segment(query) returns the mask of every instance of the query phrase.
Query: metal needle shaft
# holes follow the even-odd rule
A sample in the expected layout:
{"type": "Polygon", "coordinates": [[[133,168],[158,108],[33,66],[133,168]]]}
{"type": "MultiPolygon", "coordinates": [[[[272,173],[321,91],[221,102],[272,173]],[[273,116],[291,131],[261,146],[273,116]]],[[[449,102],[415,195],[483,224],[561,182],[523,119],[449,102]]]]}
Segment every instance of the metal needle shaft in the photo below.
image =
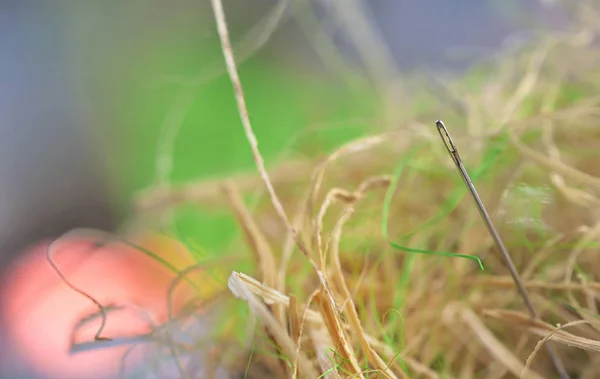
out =
{"type": "MultiPolygon", "coordinates": [[[[520,294],[523,299],[532,319],[537,319],[537,317],[533,304],[508,252],[504,245],[502,240],[493,224],[491,219],[463,164],[457,149],[446,127],[439,119],[436,123],[437,130],[445,146],[457,168],[461,177],[474,201],[483,220],[497,248],[501,253],[520,294]]],[[[545,345],[548,351],[552,361],[561,379],[570,379],[568,374],[565,370],[550,344],[546,343],[545,345]]]]}

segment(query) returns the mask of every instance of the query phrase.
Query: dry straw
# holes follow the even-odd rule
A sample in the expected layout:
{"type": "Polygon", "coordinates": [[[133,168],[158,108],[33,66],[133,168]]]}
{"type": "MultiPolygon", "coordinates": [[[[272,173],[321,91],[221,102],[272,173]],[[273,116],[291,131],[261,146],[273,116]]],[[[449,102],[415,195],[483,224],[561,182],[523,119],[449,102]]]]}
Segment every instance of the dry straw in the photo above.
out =
{"type": "MultiPolygon", "coordinates": [[[[345,376],[364,377],[371,371],[390,378],[408,377],[406,372],[392,360],[386,362],[383,357],[393,358],[393,354],[365,331],[340,258],[340,243],[343,227],[350,219],[357,205],[366,195],[368,188],[390,185],[390,177],[375,177],[364,180],[354,192],[337,187],[328,191],[314,219],[313,215],[327,166],[344,155],[382,143],[382,137],[371,137],[347,146],[331,155],[318,166],[312,178],[305,204],[304,221],[292,224],[264,166],[250,122],[241,85],[230,44],[222,4],[217,0],[212,2],[226,65],[232,82],[242,124],[251,147],[256,165],[277,214],[298,249],[309,262],[317,276],[320,286],[304,309],[307,324],[298,322],[298,297],[287,297],[276,290],[286,288],[284,283],[273,283],[273,278],[266,273],[265,265],[272,266],[273,254],[258,254],[258,262],[263,283],[235,271],[230,278],[229,287],[235,295],[247,301],[268,330],[278,331],[278,339],[282,340],[284,350],[294,359],[292,376],[305,375],[319,366],[324,376],[333,377],[345,376]],[[320,350],[315,351],[316,365],[310,365],[299,357],[303,350],[301,329],[309,328],[313,346],[331,345],[333,354],[328,357],[337,363],[327,364],[320,350]],[[328,242],[324,245],[324,218],[335,203],[342,203],[345,207],[334,224],[328,242]],[[278,312],[288,312],[288,317],[274,318],[255,302],[260,298],[268,305],[280,305],[278,312]],[[305,225],[312,225],[309,242],[300,235],[305,225]],[[281,334],[282,320],[289,320],[290,332],[281,334]],[[369,368],[362,368],[358,359],[366,359],[369,368]],[[308,308],[312,301],[318,306],[318,312],[308,308]]],[[[445,324],[453,324],[457,317],[470,329],[481,345],[502,368],[494,374],[509,372],[516,376],[538,378],[544,377],[531,369],[531,361],[540,348],[534,349],[531,357],[525,364],[506,347],[474,311],[462,305],[445,307],[445,324]]],[[[437,122],[440,134],[471,193],[477,201],[478,208],[499,250],[503,253],[510,272],[529,309],[531,323],[539,322],[532,302],[518,272],[463,166],[453,142],[443,124],[437,122]]],[[[525,76],[500,112],[501,117],[495,133],[500,133],[512,121],[517,110],[538,85],[541,68],[551,49],[545,46],[533,54],[525,76]]],[[[516,135],[515,127],[508,127],[508,138],[524,156],[582,184],[596,187],[598,179],[557,161],[556,151],[553,161],[525,146],[516,135]]],[[[553,350],[547,344],[551,358],[562,379],[569,377],[553,350]]],[[[245,212],[243,229],[257,228],[245,212]]],[[[539,346],[562,332],[551,329],[539,346]]],[[[479,353],[471,356],[466,367],[474,368],[479,353]]],[[[417,371],[413,360],[411,369],[425,376],[426,370],[417,371]]],[[[257,246],[256,236],[251,244],[257,246]]],[[[285,258],[286,262],[290,259],[289,253],[285,258]]],[[[287,269],[287,263],[281,269],[287,269]]],[[[435,378],[435,373],[428,373],[435,378]]]]}
{"type": "MultiPolygon", "coordinates": [[[[459,83],[441,83],[456,107],[439,104],[398,130],[365,137],[342,146],[316,165],[312,160],[284,162],[267,173],[250,120],[221,1],[211,0],[223,53],[245,135],[267,195],[253,211],[246,206],[242,195],[256,188],[256,174],[177,186],[166,185],[171,162],[163,160],[157,181],[164,184],[141,195],[137,204],[142,217],[152,210],[161,213],[183,202],[230,206],[256,269],[251,275],[230,269],[231,261],[205,262],[178,273],[168,262],[159,262],[177,273],[167,300],[171,305],[174,288],[183,282],[199,287],[188,275],[210,263],[230,272],[227,287],[229,296],[219,293],[225,308],[242,300],[250,311],[249,319],[227,312],[222,342],[232,353],[230,368],[249,377],[340,378],[346,377],[427,378],[550,378],[557,374],[550,361],[553,354],[564,363],[565,371],[586,379],[600,377],[600,325],[598,311],[600,266],[599,243],[600,136],[597,127],[600,104],[598,76],[586,64],[600,61],[598,49],[580,36],[598,33],[600,13],[590,2],[580,6],[581,32],[553,37],[535,49],[513,53],[498,61],[498,75],[473,90],[459,83]],[[487,220],[505,218],[497,227],[512,258],[509,271],[494,252],[493,245],[474,208],[464,202],[464,188],[442,163],[440,144],[431,128],[422,126],[435,115],[467,126],[453,130],[455,140],[472,169],[471,176],[484,196],[487,220]],[[552,194],[538,215],[511,205],[517,184],[525,189],[542,188],[552,194]],[[250,330],[252,354],[231,341],[231,331],[253,326],[252,319],[261,327],[250,330]],[[485,260],[485,272],[468,260],[438,258],[442,255],[485,260]],[[511,222],[511,212],[526,213],[535,223],[511,222]],[[582,94],[569,95],[570,85],[579,79],[582,94]],[[527,314],[514,289],[528,295],[527,314]],[[552,345],[556,353],[544,354],[540,347],[552,345]],[[294,189],[307,184],[300,199],[294,189]],[[286,209],[296,210],[291,218],[286,209]]],[[[169,321],[141,339],[169,347],[181,376],[194,377],[189,371],[190,347],[176,340],[174,330],[186,316],[169,311],[169,321]]],[[[109,317],[114,308],[103,305],[68,282],[53,259],[54,243],[46,256],[65,283],[95,303],[99,311],[83,321],[109,317]]],[[[269,35],[285,16],[286,2],[281,2],[263,29],[269,35]]],[[[86,349],[105,343],[124,344],[132,341],[103,341],[99,330],[94,341],[87,341],[86,349]]],[[[357,19],[357,2],[352,2],[352,8],[341,16],[357,19]]],[[[369,59],[371,46],[361,46],[362,59],[369,59]]],[[[376,75],[379,67],[371,61],[367,66],[371,75],[376,75]]],[[[101,241],[114,240],[114,236],[96,235],[101,241]]],[[[380,88],[386,81],[378,77],[375,81],[380,88]]]]}

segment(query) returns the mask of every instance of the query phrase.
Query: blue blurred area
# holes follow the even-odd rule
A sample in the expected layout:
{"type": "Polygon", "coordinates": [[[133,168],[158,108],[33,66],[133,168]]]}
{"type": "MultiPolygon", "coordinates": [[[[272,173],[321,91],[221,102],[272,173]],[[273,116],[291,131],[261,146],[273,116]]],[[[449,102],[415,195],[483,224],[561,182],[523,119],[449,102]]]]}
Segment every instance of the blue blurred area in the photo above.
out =
{"type": "Polygon", "coordinates": [[[557,7],[543,6],[542,1],[534,0],[462,0],[450,1],[428,0],[418,2],[407,0],[376,0],[364,2],[371,4],[376,19],[399,66],[406,70],[424,66],[436,69],[449,69],[460,70],[464,69],[477,60],[485,57],[503,45],[515,35],[525,38],[548,28],[559,28],[567,22],[566,15],[557,7]]]}
{"type": "Polygon", "coordinates": [[[78,225],[85,225],[109,228],[113,225],[113,219],[104,189],[106,184],[93,151],[94,144],[87,134],[86,116],[79,87],[82,78],[73,75],[76,69],[66,21],[60,6],[48,3],[30,4],[26,1],[13,1],[1,5],[0,44],[3,58],[0,62],[0,136],[0,262],[4,263],[19,250],[28,244],[43,238],[48,238],[78,225]]]}

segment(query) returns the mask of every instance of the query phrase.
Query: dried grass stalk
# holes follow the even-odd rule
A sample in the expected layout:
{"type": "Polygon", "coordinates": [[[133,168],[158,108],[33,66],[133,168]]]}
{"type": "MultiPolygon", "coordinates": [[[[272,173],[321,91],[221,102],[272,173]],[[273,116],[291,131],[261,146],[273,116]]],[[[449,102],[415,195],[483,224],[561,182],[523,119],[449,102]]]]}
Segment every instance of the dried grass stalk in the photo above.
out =
{"type": "Polygon", "coordinates": [[[297,360],[299,371],[307,378],[314,378],[319,377],[311,362],[303,352],[298,352],[296,344],[290,337],[282,325],[276,320],[263,302],[259,301],[255,294],[251,290],[247,281],[241,280],[239,276],[233,273],[228,280],[228,287],[235,296],[244,300],[248,303],[251,311],[265,326],[274,336],[287,356],[293,361],[297,360]]]}
{"type": "MultiPolygon", "coordinates": [[[[533,320],[520,312],[504,310],[489,310],[484,312],[485,316],[500,320],[516,327],[523,327],[530,332],[541,337],[546,337],[550,334],[553,333],[550,339],[555,342],[574,347],[584,350],[594,352],[600,352],[600,341],[574,335],[560,329],[558,330],[553,326],[541,320],[533,320]]],[[[590,322],[586,320],[585,322],[570,324],[570,326],[578,325],[590,322]]]]}
{"type": "Polygon", "coordinates": [[[264,284],[269,287],[275,287],[275,281],[276,265],[273,252],[266,238],[256,223],[243,201],[240,194],[230,181],[223,188],[238,222],[243,231],[247,241],[255,256],[257,262],[260,268],[261,278],[264,284]]]}
{"type": "Polygon", "coordinates": [[[325,324],[335,346],[335,351],[342,359],[341,365],[348,375],[355,376],[359,378],[364,379],[364,376],[358,362],[357,358],[345,332],[338,314],[329,301],[327,301],[322,293],[316,296],[315,302],[319,304],[321,308],[321,313],[325,321],[325,324]]]}
{"type": "Polygon", "coordinates": [[[504,366],[510,372],[515,376],[519,376],[523,373],[523,378],[532,379],[543,379],[541,375],[531,370],[525,371],[525,365],[501,342],[497,338],[485,325],[477,315],[471,310],[463,306],[457,304],[453,304],[448,306],[445,312],[445,318],[449,328],[458,319],[465,323],[477,338],[479,342],[493,358],[504,366]]]}

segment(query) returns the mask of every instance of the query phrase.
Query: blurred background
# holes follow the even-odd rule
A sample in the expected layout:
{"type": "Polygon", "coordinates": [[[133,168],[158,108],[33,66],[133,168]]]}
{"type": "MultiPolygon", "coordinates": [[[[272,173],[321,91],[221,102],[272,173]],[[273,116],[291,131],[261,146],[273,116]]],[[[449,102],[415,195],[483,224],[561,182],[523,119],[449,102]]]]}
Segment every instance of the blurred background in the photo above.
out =
{"type": "MultiPolygon", "coordinates": [[[[165,221],[149,212],[142,220],[132,219],[132,200],[139,191],[253,170],[253,162],[240,124],[230,83],[226,75],[209,1],[176,0],[172,1],[145,0],[88,2],[64,1],[4,0],[0,6],[0,176],[0,272],[3,278],[2,303],[24,296],[20,291],[36,292],[43,275],[55,281],[54,273],[40,266],[40,245],[74,228],[87,227],[108,231],[160,229],[165,221]],[[19,271],[23,280],[8,275],[19,271]]],[[[407,115],[396,115],[393,104],[382,104],[383,93],[398,91],[394,101],[413,102],[405,82],[389,82],[388,77],[418,77],[427,82],[434,74],[460,77],[468,67],[526,42],[549,29],[555,30],[569,26],[569,15],[552,0],[476,0],[444,1],[371,0],[251,1],[226,0],[224,5],[253,124],[267,164],[324,151],[373,130],[373,119],[380,128],[392,127],[407,115]],[[387,49],[368,49],[375,41],[387,49]],[[310,138],[298,132],[310,128],[310,138]]],[[[35,360],[34,354],[17,348],[10,328],[30,328],[16,325],[5,304],[0,333],[0,378],[102,378],[100,372],[69,372],[52,369],[52,361],[35,360]]],[[[205,249],[218,252],[235,233],[234,223],[226,211],[189,206],[178,209],[173,217],[174,229],[205,249]]],[[[39,346],[55,346],[44,340],[43,330],[36,336],[39,346]]],[[[36,306],[31,297],[25,308],[36,306]]],[[[67,354],[46,349],[46,354],[67,354]]]]}

